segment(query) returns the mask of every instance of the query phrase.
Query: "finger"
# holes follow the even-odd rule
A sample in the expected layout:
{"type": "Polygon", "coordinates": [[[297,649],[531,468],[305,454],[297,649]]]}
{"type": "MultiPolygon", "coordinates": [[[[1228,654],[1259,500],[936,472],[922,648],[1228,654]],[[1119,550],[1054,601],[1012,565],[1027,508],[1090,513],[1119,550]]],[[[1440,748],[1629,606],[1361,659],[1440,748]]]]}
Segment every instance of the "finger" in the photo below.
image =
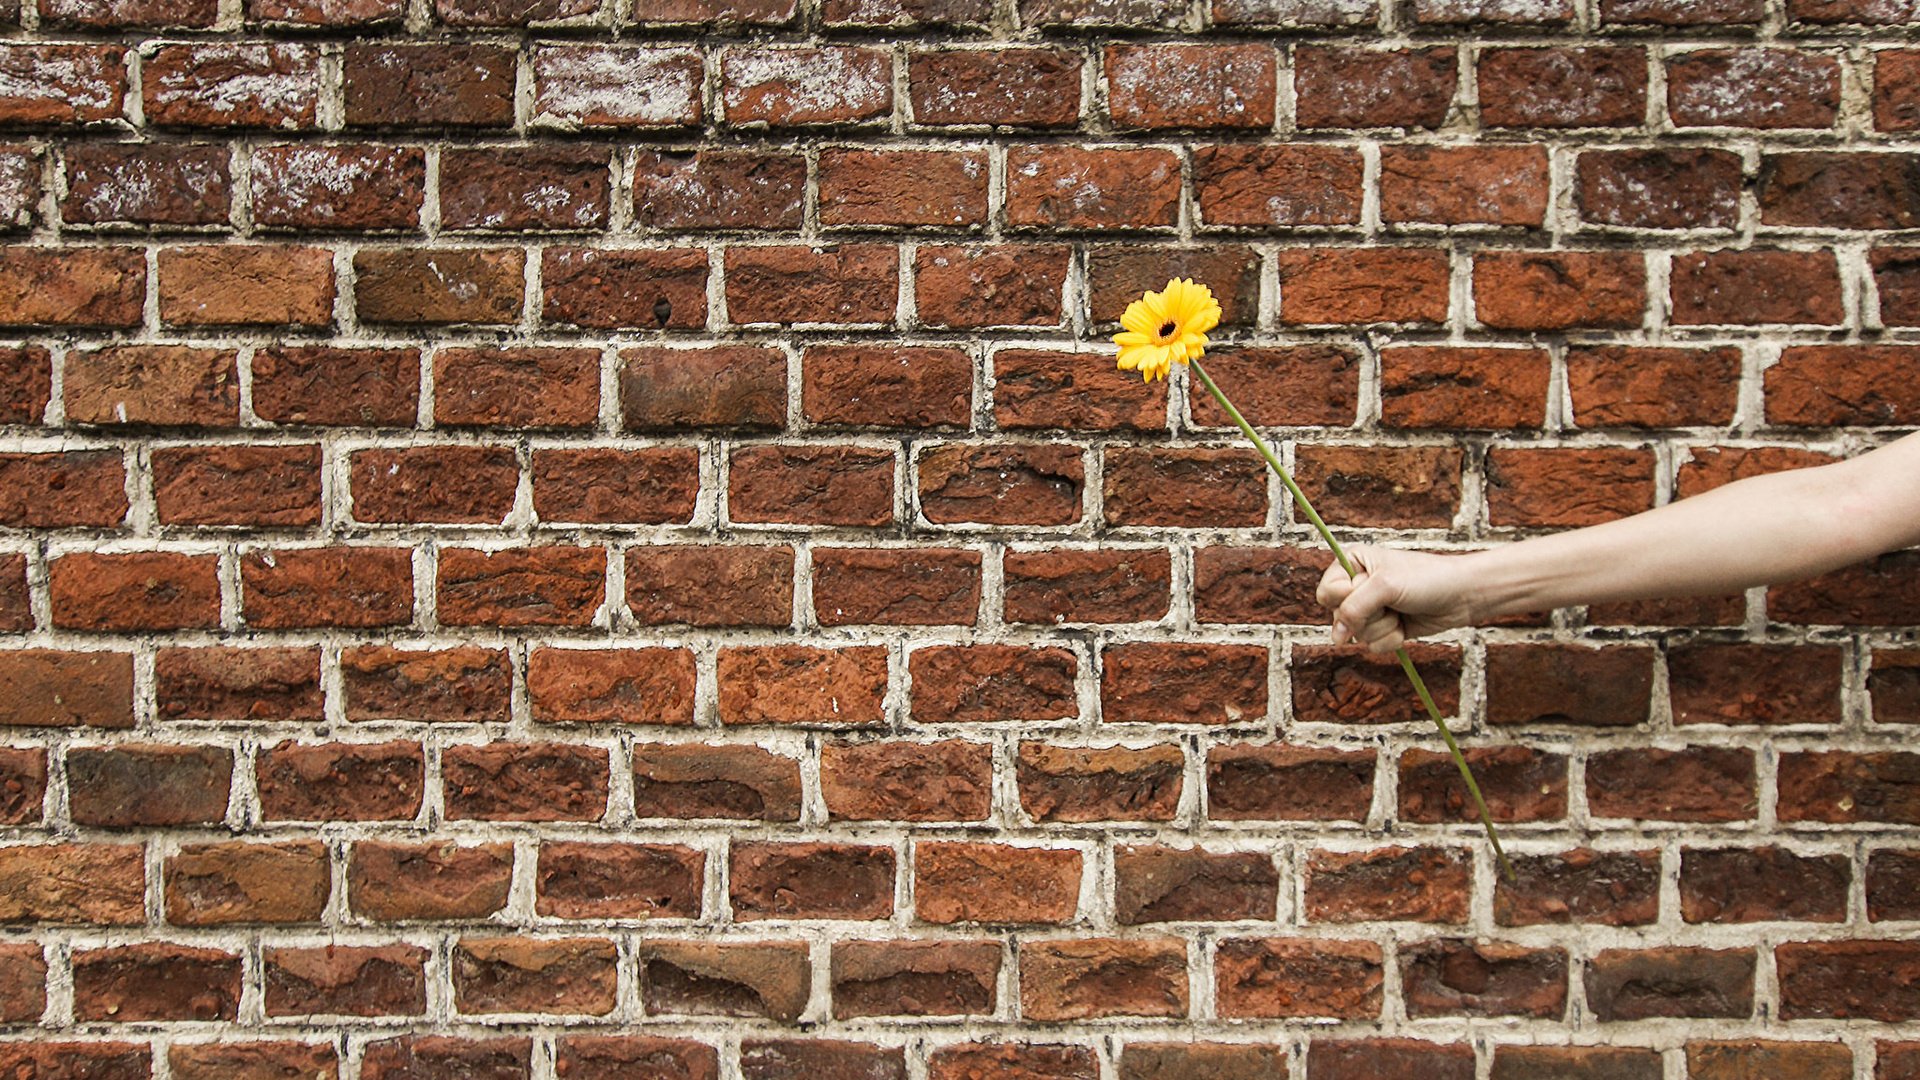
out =
{"type": "Polygon", "coordinates": [[[1337,608],[1355,588],[1355,581],[1342,566],[1335,562],[1326,569],[1316,588],[1316,601],[1322,606],[1329,609],[1337,608]]]}
{"type": "Polygon", "coordinates": [[[1390,635],[1402,634],[1402,623],[1398,613],[1389,609],[1383,611],[1357,630],[1354,635],[1355,640],[1370,646],[1390,635]]]}
{"type": "Polygon", "coordinates": [[[1367,648],[1369,652],[1376,655],[1393,653],[1404,645],[1405,638],[1401,623],[1396,619],[1391,629],[1380,638],[1367,640],[1367,648]]]}
{"type": "Polygon", "coordinates": [[[1397,588],[1380,576],[1362,574],[1353,590],[1337,608],[1336,619],[1351,629],[1364,627],[1388,608],[1397,597],[1397,588]]]}

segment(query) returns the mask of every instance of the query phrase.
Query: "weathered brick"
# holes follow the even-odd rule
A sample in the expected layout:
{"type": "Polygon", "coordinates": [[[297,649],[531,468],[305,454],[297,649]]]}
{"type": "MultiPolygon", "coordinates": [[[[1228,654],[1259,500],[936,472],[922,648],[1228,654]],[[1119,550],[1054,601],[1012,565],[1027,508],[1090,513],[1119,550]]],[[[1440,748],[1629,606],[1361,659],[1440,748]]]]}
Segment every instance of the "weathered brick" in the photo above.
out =
{"type": "Polygon", "coordinates": [[[1590,525],[1649,509],[1654,500],[1654,459],[1651,450],[1611,447],[1590,449],[1490,450],[1487,460],[1487,493],[1490,523],[1498,527],[1568,527],[1590,525]]]}
{"type": "Polygon", "coordinates": [[[806,446],[752,446],[733,449],[727,510],[734,521],[797,524],[827,524],[874,527],[893,521],[894,453],[889,449],[844,445],[810,445],[806,446]]]}
{"type": "MultiPolygon", "coordinates": [[[[228,150],[221,146],[162,144],[78,143],[63,149],[67,193],[60,200],[60,215],[65,222],[86,225],[181,226],[226,225],[232,200],[228,150]]],[[[33,179],[37,194],[37,167],[33,179]]]]}
{"type": "Polygon", "coordinates": [[[289,740],[257,752],[255,766],[262,816],[268,820],[330,821],[335,820],[411,820],[418,814],[424,798],[425,780],[424,754],[419,744],[400,741],[376,744],[345,743],[302,745],[289,740]]]}
{"type": "Polygon", "coordinates": [[[405,0],[246,0],[245,10],[247,18],[251,20],[300,26],[369,26],[398,22],[405,14],[405,0]]]}
{"type": "Polygon", "coordinates": [[[1565,1015],[1568,991],[1568,957],[1561,948],[1533,948],[1514,944],[1456,939],[1438,939],[1419,943],[1401,953],[1402,979],[1410,1016],[1525,1016],[1556,1021],[1565,1015]]]}
{"type": "Polygon", "coordinates": [[[1296,119],[1302,128],[1415,127],[1436,128],[1446,121],[1456,84],[1456,51],[1448,46],[1396,51],[1302,45],[1295,52],[1296,119]]]}
{"type": "Polygon", "coordinates": [[[688,942],[652,942],[642,947],[639,958],[641,992],[648,1015],[717,1015],[766,1018],[787,1022],[795,1021],[807,1005],[812,971],[807,946],[804,942],[688,942]]]}
{"type": "Polygon", "coordinates": [[[238,426],[240,398],[235,351],[177,345],[121,345],[69,352],[64,368],[64,399],[69,422],[105,426],[197,427],[228,428],[238,426]]]}
{"type": "Polygon", "coordinates": [[[609,448],[601,449],[535,448],[530,466],[533,509],[542,522],[605,524],[656,524],[688,522],[694,513],[700,485],[698,453],[694,448],[669,446],[625,450],[609,448]]]}
{"type": "Polygon", "coordinates": [[[1101,716],[1105,723],[1178,723],[1224,725],[1258,722],[1269,709],[1267,690],[1268,649],[1263,645],[1190,645],[1141,642],[1108,646],[1101,657],[1101,716]]]}
{"type": "Polygon", "coordinates": [[[895,313],[899,255],[891,244],[857,243],[814,248],[785,246],[759,247],[729,247],[726,253],[726,293],[729,316],[735,323],[889,323],[895,313]]]}
{"type": "Polygon", "coordinates": [[[777,430],[786,424],[788,359],[777,349],[747,346],[720,346],[700,349],[630,349],[620,352],[619,390],[623,425],[630,430],[674,432],[690,429],[740,429],[777,430]]]}
{"type": "Polygon", "coordinates": [[[1920,224],[1920,167],[1906,154],[1812,152],[1769,154],[1762,159],[1757,185],[1761,224],[1839,229],[1908,229],[1920,224]]]}
{"type": "Polygon", "coordinates": [[[952,228],[984,226],[987,212],[988,162],[984,150],[922,151],[828,148],[820,154],[818,195],[821,224],[831,226],[938,226],[952,228]]]}
{"type": "Polygon", "coordinates": [[[117,528],[124,522],[130,506],[126,491],[126,471],[122,454],[116,450],[82,450],[50,453],[0,453],[0,522],[8,526],[42,529],[69,527],[117,528]]]}
{"type": "Polygon", "coordinates": [[[1665,1074],[1660,1052],[1639,1047],[1502,1045],[1495,1050],[1492,1080],[1652,1080],[1659,1080],[1665,1074]]]}
{"type": "Polygon", "coordinates": [[[1101,748],[1064,747],[1026,741],[1020,744],[1015,769],[1022,810],[1038,821],[1076,822],[1118,820],[1171,821],[1181,798],[1184,756],[1178,747],[1165,745],[1138,749],[1117,746],[1101,748]]]}
{"type": "Polygon", "coordinates": [[[280,924],[318,922],[332,892],[326,846],[314,839],[270,844],[231,842],[187,845],[165,859],[163,870],[167,921],[175,926],[210,926],[251,923],[280,924]]]}
{"type": "Polygon", "coordinates": [[[917,918],[929,923],[1060,924],[1071,922],[1077,913],[1084,858],[1079,851],[975,842],[921,842],[914,848],[914,892],[917,918]]]}
{"type": "Polygon", "coordinates": [[[1838,649],[1803,646],[1792,648],[1763,645],[1705,645],[1672,648],[1668,654],[1669,683],[1674,723],[1791,724],[1835,724],[1841,721],[1842,658],[1838,649]]]}
{"type": "MultiPolygon", "coordinates": [[[[1735,409],[1741,358],[1738,348],[1665,348],[1603,345],[1569,348],[1566,359],[1568,388],[1575,420],[1583,427],[1680,427],[1730,423],[1735,409]]],[[[1792,379],[1794,368],[1777,376],[1768,374],[1768,381],[1792,379]]],[[[1782,411],[1793,408],[1791,391],[1785,391],[1782,411]]],[[[1834,407],[1828,397],[1822,394],[1823,407],[1834,407]]]]}
{"type": "Polygon", "coordinates": [[[53,624],[62,628],[103,632],[124,632],[217,628],[221,609],[216,556],[154,551],[120,554],[72,552],[49,562],[49,587],[53,624]]]}
{"type": "Polygon", "coordinates": [[[49,0],[41,10],[42,24],[67,29],[105,30],[147,28],[211,29],[217,13],[217,3],[212,0],[172,0],[165,2],[150,0],[112,0],[104,3],[85,0],[49,0]]]}
{"type": "Polygon", "coordinates": [[[537,913],[572,919],[695,918],[701,913],[705,855],[691,848],[669,845],[553,841],[541,843],[535,877],[537,913]]]}
{"type": "Polygon", "coordinates": [[[1179,159],[1169,151],[1158,149],[1091,149],[1059,146],[1009,148],[1007,154],[1006,217],[1012,227],[1058,230],[1099,230],[1165,228],[1176,223],[1181,184],[1179,159]]]}
{"type": "Polygon", "coordinates": [[[641,817],[679,820],[701,818],[736,820],[793,821],[799,818],[801,787],[799,762],[754,746],[717,745],[639,744],[632,748],[635,813],[641,817]]]}
{"type": "Polygon", "coordinates": [[[464,1014],[528,1013],[605,1015],[615,1007],[616,949],[613,941],[593,938],[547,939],[505,937],[497,938],[464,938],[454,944],[451,960],[455,1008],[464,1014]]]}
{"type": "Polygon", "coordinates": [[[1625,1021],[1659,1017],[1742,1018],[1752,1015],[1756,958],[1750,950],[1677,947],[1642,949],[1605,949],[1587,961],[1585,981],[1589,1005],[1601,1021],[1625,1021]]]}
{"type": "Polygon", "coordinates": [[[362,1053],[361,1074],[364,1080],[413,1080],[418,1077],[439,1080],[474,1077],[490,1080],[527,1080],[531,1075],[531,1040],[524,1037],[479,1039],[449,1036],[410,1035],[369,1042],[362,1053]]]}
{"type": "Polygon", "coordinates": [[[351,44],[343,52],[344,118],[348,127],[506,127],[514,122],[515,50],[498,45],[448,43],[421,45],[351,44]]]}
{"type": "Polygon", "coordinates": [[[368,322],[407,324],[511,324],[520,318],[524,296],[524,252],[518,249],[387,249],[357,251],[353,263],[356,276],[355,303],[358,317],[368,322]]]}
{"type": "Polygon", "coordinates": [[[1351,751],[1279,745],[1242,744],[1219,746],[1208,751],[1206,763],[1207,813],[1215,820],[1362,820],[1367,816],[1373,797],[1376,757],[1371,751],[1351,751]]]}
{"type": "Polygon", "coordinates": [[[1477,72],[1482,122],[1490,127],[1638,127],[1646,114],[1648,71],[1647,54],[1639,48],[1489,49],[1480,54],[1477,72]]]}
{"type": "Polygon", "coordinates": [[[853,744],[831,743],[821,749],[821,791],[829,816],[838,820],[869,821],[981,821],[989,815],[992,796],[992,749],[988,744],[955,739],[932,743],[885,742],[853,744]]]}
{"type": "Polygon", "coordinates": [[[335,294],[331,252],[317,248],[222,245],[224,246],[163,249],[158,258],[160,315],[163,322],[178,326],[250,325],[323,327],[331,324],[335,294]]]}
{"type": "Polygon", "coordinates": [[[1314,247],[1282,249],[1277,259],[1281,286],[1280,319],[1285,324],[1394,323],[1437,323],[1446,319],[1448,304],[1448,260],[1440,249],[1420,249],[1314,247]]]}
{"type": "Polygon", "coordinates": [[[1910,1020],[1920,1008],[1920,1000],[1901,975],[1920,963],[1920,952],[1912,941],[1853,940],[1785,943],[1775,947],[1775,963],[1779,981],[1780,1014],[1783,1019],[1837,1018],[1902,1022],[1910,1020]]]}
{"type": "Polygon", "coordinates": [[[1920,83],[1916,83],[1915,76],[1920,73],[1920,50],[1889,50],[1875,51],[1873,113],[1874,125],[1878,130],[1896,132],[1920,129],[1920,83]]]}
{"type": "Polygon", "coordinates": [[[1091,364],[1085,354],[1005,348],[993,356],[992,396],[994,417],[1003,430],[1024,430],[1058,428],[1111,431],[1163,431],[1166,424],[1166,391],[1163,383],[1143,386],[1137,376],[1108,364],[1091,364]]]}
{"type": "Polygon", "coordinates": [[[1058,647],[1034,648],[1012,645],[977,644],[921,647],[910,654],[909,669],[912,680],[912,718],[920,723],[987,722],[1017,721],[1038,722],[1076,717],[1078,710],[1075,688],[1077,661],[1072,651],[1058,647]]]}
{"type": "Polygon", "coordinates": [[[1632,727],[1649,721],[1655,650],[1622,646],[1596,648],[1572,645],[1516,644],[1490,646],[1486,653],[1487,720],[1494,725],[1571,725],[1585,727],[1632,727]]]}
{"type": "Polygon", "coordinates": [[[1848,859],[1843,855],[1803,856],[1775,845],[1756,848],[1683,849],[1680,882],[1682,918],[1691,923],[1789,920],[1835,922],[1845,919],[1846,897],[1851,876],[1848,859]]]}
{"type": "Polygon", "coordinates": [[[821,919],[868,920],[886,918],[893,910],[896,858],[892,848],[841,844],[753,842],[733,842],[730,854],[730,899],[736,919],[821,919]]]}
{"type": "Polygon", "coordinates": [[[1170,556],[1165,549],[1114,549],[1084,550],[1057,548],[1031,551],[1008,551],[1003,558],[1005,617],[1010,622],[1052,624],[1068,622],[1152,622],[1165,616],[1169,609],[1171,580],[1170,556]]]}
{"type": "Polygon", "coordinates": [[[981,554],[975,550],[929,548],[903,549],[855,548],[817,548],[813,554],[813,596],[815,616],[822,625],[875,624],[904,625],[973,624],[977,618],[981,592],[981,554]]]}
{"type": "Polygon", "coordinates": [[[161,44],[141,64],[144,114],[149,123],[165,126],[222,128],[309,129],[316,127],[321,86],[320,49],[302,44],[234,43],[161,44]]]}
{"type": "Polygon", "coordinates": [[[822,648],[800,645],[723,647],[717,658],[718,714],[725,724],[870,724],[882,721],[888,662],[884,648],[869,646],[822,648]]]}
{"type": "Polygon", "coordinates": [[[793,621],[794,555],[790,547],[642,546],[628,550],[626,566],[626,601],[636,620],[643,625],[686,624],[696,626],[787,626],[793,621]]]}
{"type": "Polygon", "coordinates": [[[242,610],[248,625],[262,630],[325,626],[368,627],[401,625],[412,620],[414,598],[411,559],[405,548],[335,547],[249,552],[239,561],[243,593],[242,610]]]}
{"type": "Polygon", "coordinates": [[[1322,516],[1348,525],[1399,528],[1447,528],[1457,515],[1461,493],[1462,451],[1451,447],[1355,447],[1299,445],[1295,451],[1296,481],[1322,516]]]}
{"type": "Polygon", "coordinates": [[[1191,528],[1248,528],[1264,524],[1269,508],[1267,475],[1260,459],[1240,448],[1160,448],[1112,445],[1105,450],[1102,507],[1106,523],[1113,526],[1165,526],[1191,528]]]}
{"type": "Polygon", "coordinates": [[[1023,1018],[1035,1021],[1063,1021],[1119,1016],[1184,1018],[1190,1009],[1186,943],[1179,939],[1109,938],[1022,942],[1020,949],[1020,1001],[1023,1018]]]}
{"type": "Polygon", "coordinates": [[[99,651],[75,652],[36,648],[0,651],[0,727],[85,725],[116,728],[133,726],[133,658],[130,653],[99,651]]]}
{"type": "Polygon", "coordinates": [[[461,846],[449,840],[414,843],[358,841],[352,845],[347,864],[347,881],[351,911],[360,917],[383,921],[422,919],[480,919],[503,909],[507,900],[514,859],[512,844],[501,842],[461,846]]]}
{"type": "Polygon", "coordinates": [[[156,509],[162,524],[214,526],[310,526],[319,524],[322,510],[321,447],[311,445],[167,447],[153,449],[149,456],[156,509]]]}
{"type": "MultiPolygon", "coordinates": [[[[8,748],[0,751],[0,824],[13,825],[33,824],[42,820],[47,778],[48,754],[45,750],[8,748]]],[[[6,977],[0,973],[0,1018],[11,1018],[7,1000],[6,977]]]]}
{"type": "MultiPolygon", "coordinates": [[[[0,326],[18,327],[42,325],[65,326],[133,327],[141,323],[147,270],[140,249],[104,247],[68,248],[0,246],[0,326]]],[[[0,60],[0,74],[4,74],[4,62],[0,60]]]]}
{"type": "Polygon", "coordinates": [[[512,509],[520,470],[513,449],[506,446],[445,445],[356,451],[349,455],[354,518],[365,522],[420,523],[500,523],[512,509]]]}
{"type": "Polygon", "coordinates": [[[143,844],[88,843],[15,844],[0,849],[0,919],[8,923],[89,924],[108,926],[137,925],[144,922],[145,865],[143,844]]]}
{"type": "Polygon", "coordinates": [[[829,1039],[809,1038],[777,1041],[747,1040],[741,1043],[740,1064],[743,1080],[805,1080],[822,1077],[842,1077],[851,1080],[906,1080],[905,1049],[829,1039]]]}
{"type": "Polygon", "coordinates": [[[1545,331],[1592,327],[1632,329],[1641,325],[1646,304],[1646,269],[1641,255],[1630,252],[1489,252],[1476,255],[1473,267],[1475,317],[1485,326],[1498,329],[1545,331]]]}
{"type": "Polygon", "coordinates": [[[892,110],[892,58],[880,49],[852,46],[797,48],[732,48],[722,56],[720,97],[729,124],[780,127],[860,123],[886,117],[892,110]]]}
{"type": "Polygon", "coordinates": [[[600,355],[599,350],[555,348],[457,348],[440,350],[434,357],[434,421],[441,425],[528,428],[580,428],[592,426],[598,419],[600,404],[600,355]]]}
{"type": "Polygon", "coordinates": [[[1411,1039],[1370,1038],[1345,1040],[1315,1039],[1307,1049],[1307,1080],[1379,1080],[1420,1077],[1432,1080],[1467,1080],[1474,1075],[1474,1054],[1471,1045],[1457,1043],[1438,1044],[1411,1039]]]}
{"type": "MultiPolygon", "coordinates": [[[[1295,643],[1289,667],[1295,718],[1303,722],[1354,724],[1427,723],[1427,714],[1418,699],[1410,695],[1396,656],[1373,654],[1357,646],[1321,646],[1295,643]]],[[[1408,649],[1444,717],[1459,712],[1461,657],[1455,648],[1414,643],[1408,649]]],[[[1311,611],[1312,595],[1320,573],[1330,561],[1317,552],[1302,552],[1309,557],[1293,562],[1293,601],[1301,612],[1311,611]]]]}
{"type": "Polygon", "coordinates": [[[1264,44],[1239,45],[1117,45],[1106,48],[1104,68],[1107,82],[1109,115],[1117,126],[1133,128],[1270,128],[1275,120],[1276,57],[1272,48],[1264,44]]]}
{"type": "MultiPolygon", "coordinates": [[[[1466,748],[1463,753],[1480,786],[1492,818],[1497,821],[1551,821],[1563,818],[1567,812],[1568,762],[1565,756],[1521,746],[1466,748]]],[[[1407,749],[1399,761],[1398,810],[1401,820],[1423,823],[1477,821],[1477,812],[1451,754],[1436,750],[1407,749]]]]}
{"type": "Polygon", "coordinates": [[[1359,1019],[1377,1017],[1382,1005],[1383,961],[1380,947],[1373,942],[1312,939],[1226,939],[1218,945],[1215,962],[1217,1009],[1223,1018],[1282,1018],[1313,1017],[1359,1019]]]}
{"type": "Polygon", "coordinates": [[[1680,127],[1718,126],[1769,129],[1832,127],[1837,117],[1840,93],[1839,63],[1832,55],[1783,49],[1704,49],[1680,54],[1667,61],[1668,115],[1680,127]]]}
{"type": "Polygon", "coordinates": [[[179,1080],[220,1080],[239,1077],[304,1076],[327,1080],[339,1076],[338,1052],[331,1044],[294,1041],[249,1040],[241,1042],[175,1042],[167,1048],[170,1073],[179,1080]]]}
{"type": "Polygon", "coordinates": [[[1620,749],[1593,753],[1587,761],[1587,796],[1592,813],[1599,817],[1625,817],[1669,821],[1722,822],[1752,819],[1756,810],[1755,763],[1752,751],[1737,748],[1695,747],[1679,750],[1653,749],[1620,749]]]}
{"type": "Polygon", "coordinates": [[[536,124],[564,129],[646,129],[682,126],[702,121],[701,58],[697,49],[668,47],[543,44],[532,50],[533,118],[536,124]]]}
{"type": "Polygon", "coordinates": [[[1532,428],[1544,424],[1551,364],[1544,350],[1495,347],[1409,346],[1381,350],[1381,417],[1384,425],[1406,428],[1532,428]]]}
{"type": "Polygon", "coordinates": [[[634,159],[634,218],[641,225],[666,230],[746,229],[797,230],[802,223],[806,196],[806,161],[801,155],[725,149],[672,152],[642,149],[634,159]]]}
{"type": "Polygon", "coordinates": [[[552,743],[540,744],[499,742],[485,745],[448,746],[441,763],[449,819],[531,821],[589,821],[599,819],[606,809],[609,782],[608,751],[599,747],[552,743]]]}
{"type": "Polygon", "coordinates": [[[611,189],[608,165],[610,156],[606,147],[562,145],[525,148],[447,149],[442,154],[438,187],[442,227],[460,230],[566,230],[603,228],[609,220],[611,189]]]}
{"type": "Polygon", "coordinates": [[[1055,245],[927,246],[919,247],[915,260],[916,313],[920,321],[931,326],[956,327],[1015,326],[1052,326],[1061,324],[1065,309],[1062,299],[1070,260],[1070,249],[1055,245]]]}
{"type": "Polygon", "coordinates": [[[1070,126],[1080,114],[1082,58],[1068,49],[997,47],[983,50],[913,50],[907,63],[909,97],[914,120],[919,124],[940,125],[992,124],[1037,127],[1070,126]]]}
{"type": "Polygon", "coordinates": [[[0,91],[0,125],[81,125],[121,119],[129,87],[125,48],[115,45],[11,43],[0,49],[0,77],[5,77],[5,89],[0,91]]]}
{"type": "Polygon", "coordinates": [[[929,1054],[928,1080],[1098,1080],[1101,1074],[1095,1051],[1089,1046],[1033,1044],[1029,1042],[983,1043],[948,1044],[929,1054]]]}
{"type": "Polygon", "coordinates": [[[532,715],[536,721],[554,723],[626,723],[684,725],[694,721],[695,664],[692,654],[683,649],[653,648],[623,649],[573,649],[539,648],[530,653],[525,681],[532,715]]]}
{"type": "Polygon", "coordinates": [[[542,297],[541,319],[552,324],[602,329],[686,329],[706,326],[708,263],[706,252],[693,249],[631,250],[592,248],[548,247],[541,252],[542,297]]]}
{"type": "Polygon", "coordinates": [[[678,1080],[715,1080],[719,1075],[718,1053],[713,1046],[691,1039],[650,1036],[612,1036],[566,1035],[556,1041],[554,1070],[562,1076],[615,1075],[647,1075],[678,1080]]]}
{"type": "Polygon", "coordinates": [[[1730,229],[1739,222],[1743,166],[1737,153],[1716,148],[1657,148],[1581,152],[1576,165],[1575,200],[1582,216],[1589,224],[1656,229],[1704,228],[1730,229]]]}
{"type": "Polygon", "coordinates": [[[394,944],[377,946],[327,946],[315,948],[267,948],[262,951],[265,1012],[270,1016],[303,1016],[325,1014],[348,1016],[422,1016],[426,1010],[426,962],[429,950],[417,945],[394,944]]]}
{"type": "Polygon", "coordinates": [[[174,1020],[235,1021],[241,992],[242,962],[240,955],[213,948],[200,948],[162,943],[146,943],[75,951],[73,958],[73,1007],[76,1020],[132,1022],[174,1020]]]}
{"type": "Polygon", "coordinates": [[[1201,848],[1119,847],[1114,852],[1114,901],[1117,920],[1123,924],[1205,921],[1265,920],[1274,917],[1279,881],[1271,856],[1256,852],[1214,853],[1201,848]]]}
{"type": "Polygon", "coordinates": [[[1305,917],[1311,921],[1343,923],[1378,921],[1408,921],[1458,923],[1465,921],[1473,874],[1470,861],[1461,849],[1429,848],[1388,848],[1357,852],[1311,851],[1303,868],[1305,917]]]}
{"type": "Polygon", "coordinates": [[[998,941],[846,941],[833,945],[830,976],[835,1019],[871,1016],[954,1016],[991,1014],[995,1009],[1003,949],[998,941]]]}
{"type": "Polygon", "coordinates": [[[316,649],[295,647],[263,648],[160,648],[155,661],[155,693],[157,713],[162,717],[227,721],[264,720],[319,720],[323,717],[320,681],[320,655],[316,649]]]}
{"type": "Polygon", "coordinates": [[[1778,767],[1778,815],[1781,821],[1906,824],[1920,821],[1920,754],[1898,751],[1857,753],[1844,751],[1782,753],[1778,767]]]}
{"type": "Polygon", "coordinates": [[[1430,147],[1426,146],[1387,146],[1382,149],[1380,171],[1381,217],[1387,223],[1477,224],[1538,227],[1543,223],[1549,187],[1548,158],[1543,146],[1430,147]]]}
{"type": "Polygon", "coordinates": [[[404,349],[356,349],[325,346],[286,346],[258,348],[252,360],[254,414],[269,422],[331,426],[412,427],[417,416],[421,361],[417,351],[404,349]]]}
{"type": "Polygon", "coordinates": [[[1695,1080],[1737,1080],[1768,1075],[1801,1077],[1805,1080],[1846,1080],[1853,1075],[1854,1055],[1844,1044],[1830,1042],[1793,1041],[1725,1040],[1721,1041],[1689,1041],[1685,1047],[1688,1075],[1695,1080]]]}

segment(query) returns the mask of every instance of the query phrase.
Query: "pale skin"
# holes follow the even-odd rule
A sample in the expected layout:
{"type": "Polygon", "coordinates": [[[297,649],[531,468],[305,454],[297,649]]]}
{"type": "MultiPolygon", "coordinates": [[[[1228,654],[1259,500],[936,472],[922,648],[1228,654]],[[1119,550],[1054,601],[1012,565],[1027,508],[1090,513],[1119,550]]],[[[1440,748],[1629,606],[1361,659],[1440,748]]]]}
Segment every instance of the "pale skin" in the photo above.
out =
{"type": "Polygon", "coordinates": [[[1318,587],[1318,602],[1335,612],[1331,635],[1335,644],[1364,643],[1373,653],[1391,653],[1406,641],[1512,614],[1579,605],[1669,597],[1724,594],[1806,578],[1920,543],[1920,436],[1919,431],[1863,455],[1828,465],[1748,478],[1626,518],[1467,554],[1441,555],[1360,544],[1348,549],[1360,572],[1352,578],[1337,564],[1328,569],[1318,587]]]}

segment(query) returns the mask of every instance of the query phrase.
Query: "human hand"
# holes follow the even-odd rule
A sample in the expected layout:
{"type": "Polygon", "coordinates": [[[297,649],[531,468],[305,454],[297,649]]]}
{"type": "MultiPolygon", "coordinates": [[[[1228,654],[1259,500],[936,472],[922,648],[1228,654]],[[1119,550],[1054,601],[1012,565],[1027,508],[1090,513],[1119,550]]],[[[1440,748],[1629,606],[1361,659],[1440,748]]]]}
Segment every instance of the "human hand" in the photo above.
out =
{"type": "Polygon", "coordinates": [[[1401,647],[1407,639],[1422,637],[1471,623],[1469,598],[1459,571],[1461,558],[1359,544],[1346,550],[1357,571],[1353,578],[1336,562],[1326,570],[1315,594],[1319,603],[1335,612],[1331,636],[1335,644],[1364,643],[1372,653],[1389,653],[1401,647]]]}

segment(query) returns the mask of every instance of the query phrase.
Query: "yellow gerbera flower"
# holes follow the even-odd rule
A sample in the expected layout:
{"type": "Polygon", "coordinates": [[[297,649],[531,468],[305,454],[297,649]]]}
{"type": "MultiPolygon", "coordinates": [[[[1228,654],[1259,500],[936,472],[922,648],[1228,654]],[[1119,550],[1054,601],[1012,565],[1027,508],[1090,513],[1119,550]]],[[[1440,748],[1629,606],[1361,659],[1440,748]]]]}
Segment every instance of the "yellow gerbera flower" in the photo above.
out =
{"type": "Polygon", "coordinates": [[[1120,321],[1125,329],[1111,339],[1119,347],[1118,366],[1124,370],[1140,370],[1144,382],[1167,377],[1174,360],[1184,364],[1203,355],[1208,342],[1207,333],[1218,325],[1222,310],[1208,287],[1185,278],[1174,278],[1159,292],[1149,292],[1129,305],[1120,321]]]}

